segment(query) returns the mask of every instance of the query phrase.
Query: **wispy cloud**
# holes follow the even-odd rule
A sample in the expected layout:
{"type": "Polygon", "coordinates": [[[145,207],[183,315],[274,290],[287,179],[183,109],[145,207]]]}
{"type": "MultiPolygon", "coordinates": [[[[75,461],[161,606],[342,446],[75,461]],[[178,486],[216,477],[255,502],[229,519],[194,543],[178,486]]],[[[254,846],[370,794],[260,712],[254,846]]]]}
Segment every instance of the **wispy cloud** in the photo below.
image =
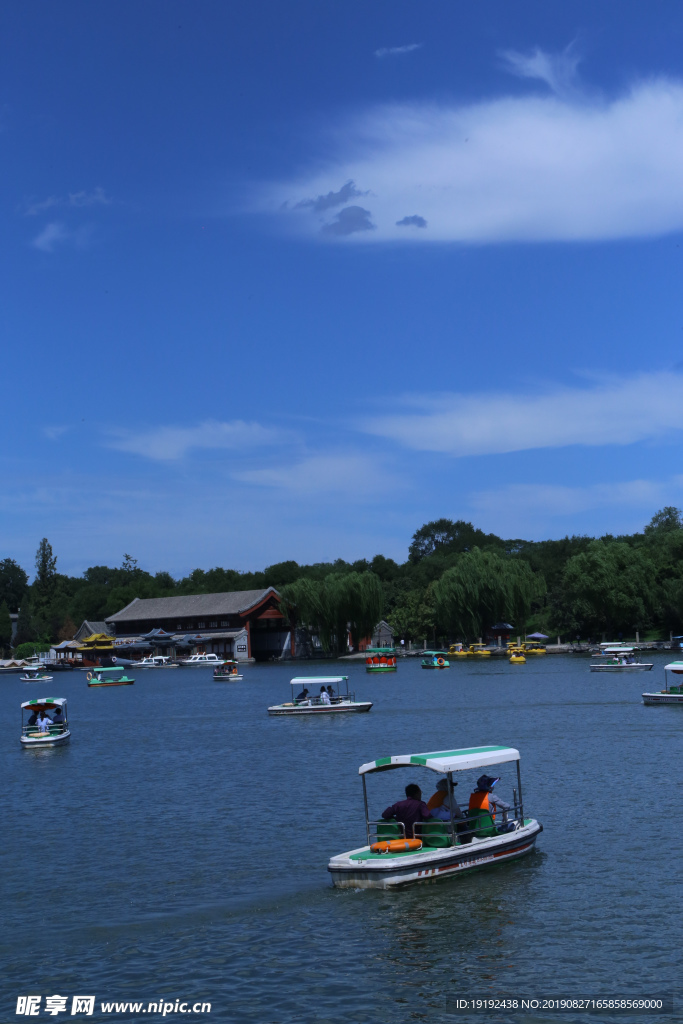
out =
{"type": "Polygon", "coordinates": [[[296,208],[310,208],[313,212],[318,213],[324,212],[332,208],[344,205],[354,198],[361,197],[368,194],[359,190],[353,181],[349,180],[337,191],[330,191],[325,195],[320,195],[313,199],[306,199],[302,200],[296,204],[296,208]]]}
{"type": "Polygon", "coordinates": [[[489,513],[498,513],[505,509],[505,515],[516,516],[523,514],[536,517],[541,515],[558,516],[570,516],[593,509],[617,506],[650,511],[665,504],[680,501],[683,494],[683,476],[676,476],[666,481],[640,479],[578,487],[538,484],[518,484],[475,492],[469,496],[469,503],[474,510],[489,513]]]}
{"type": "Polygon", "coordinates": [[[24,210],[26,216],[37,216],[43,214],[49,209],[57,207],[67,208],[69,207],[76,208],[91,207],[101,205],[110,205],[113,201],[106,194],[103,188],[99,186],[89,191],[85,190],[69,193],[65,196],[49,196],[42,200],[32,200],[27,203],[24,210]]]}
{"type": "Polygon", "coordinates": [[[321,230],[324,234],[334,236],[347,236],[351,234],[375,229],[370,212],[362,207],[353,205],[340,210],[334,220],[324,225],[321,230]]]}
{"type": "Polygon", "coordinates": [[[540,394],[536,392],[511,394],[488,391],[478,394],[448,394],[426,399],[420,396],[406,398],[406,412],[367,419],[362,426],[370,433],[389,438],[411,449],[446,453],[456,456],[480,455],[573,445],[623,445],[663,436],[671,431],[683,429],[683,374],[661,372],[602,382],[586,388],[563,388],[540,394]]]}
{"type": "Polygon", "coordinates": [[[389,473],[377,465],[377,461],[366,456],[353,454],[312,455],[292,465],[250,470],[235,474],[235,478],[246,483],[272,488],[295,495],[342,494],[356,498],[386,493],[388,485],[394,487],[399,484],[389,473]]]}
{"type": "Polygon", "coordinates": [[[32,244],[35,248],[47,253],[52,253],[58,244],[66,241],[70,236],[69,232],[63,223],[54,221],[47,224],[37,236],[33,239],[32,244]]]}
{"type": "Polygon", "coordinates": [[[577,69],[581,58],[573,43],[559,53],[546,52],[537,47],[527,54],[512,50],[501,51],[500,55],[507,70],[520,77],[544,81],[557,95],[566,95],[576,90],[577,80],[577,69]]]}
{"type": "Polygon", "coordinates": [[[60,221],[50,221],[31,242],[33,247],[47,253],[53,253],[57,246],[68,243],[80,248],[87,247],[92,237],[93,225],[85,224],[72,229],[60,221]]]}
{"type": "Polygon", "coordinates": [[[414,43],[405,45],[392,47],[386,47],[380,48],[374,51],[374,55],[379,58],[383,58],[389,56],[401,55],[409,53],[420,48],[425,44],[421,43],[414,43]]]}
{"type": "MultiPolygon", "coordinates": [[[[653,236],[683,230],[683,82],[664,78],[639,84],[618,98],[586,100],[563,87],[570,79],[575,55],[551,58],[539,51],[528,57],[508,57],[508,64],[520,73],[541,77],[562,94],[547,96],[510,96],[468,105],[448,103],[382,105],[336,125],[324,173],[317,170],[295,183],[281,183],[263,198],[268,208],[289,217],[291,226],[320,237],[320,207],[314,217],[310,197],[337,196],[342,181],[373,196],[366,204],[376,229],[351,232],[352,241],[370,243],[402,238],[406,242],[451,241],[476,243],[595,240],[653,236]],[[413,211],[428,223],[424,230],[406,231],[405,219],[413,211]]],[[[333,229],[332,236],[349,237],[333,229]]]]}
{"type": "Polygon", "coordinates": [[[284,443],[292,437],[285,431],[265,427],[258,423],[236,420],[229,422],[209,421],[190,427],[163,426],[140,431],[120,432],[107,443],[109,447],[159,461],[169,461],[181,459],[192,450],[207,449],[224,449],[237,451],[262,446],[284,443]]]}
{"type": "Polygon", "coordinates": [[[60,425],[62,426],[47,426],[43,428],[44,435],[50,440],[57,440],[67,432],[70,428],[67,426],[60,425]]]}

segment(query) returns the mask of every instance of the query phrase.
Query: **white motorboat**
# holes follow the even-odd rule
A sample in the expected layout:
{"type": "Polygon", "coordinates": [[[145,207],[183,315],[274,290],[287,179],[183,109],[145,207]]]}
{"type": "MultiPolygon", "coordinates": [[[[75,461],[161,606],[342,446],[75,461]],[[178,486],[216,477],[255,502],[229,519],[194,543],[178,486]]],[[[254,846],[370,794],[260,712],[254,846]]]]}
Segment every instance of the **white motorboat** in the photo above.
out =
{"type": "Polygon", "coordinates": [[[71,735],[68,727],[67,710],[67,700],[63,698],[43,698],[28,701],[21,704],[22,716],[22,727],[20,742],[24,748],[36,748],[51,747],[65,744],[69,741],[71,735]],[[59,708],[61,721],[53,721],[49,716],[48,712],[56,712],[59,708]],[[23,721],[25,712],[30,712],[27,722],[23,721]],[[39,720],[39,715],[42,719],[42,724],[39,720]]]}
{"type": "Polygon", "coordinates": [[[604,657],[609,657],[609,661],[598,662],[590,665],[590,672],[627,672],[650,671],[653,667],[653,663],[642,663],[636,660],[633,648],[623,648],[616,652],[609,652],[599,656],[604,657]]]}
{"type": "Polygon", "coordinates": [[[220,658],[214,653],[208,654],[204,653],[192,655],[190,658],[180,660],[179,665],[186,667],[195,667],[224,665],[224,659],[220,658]]]}
{"type": "Polygon", "coordinates": [[[135,663],[135,668],[173,668],[178,667],[178,663],[171,661],[170,656],[155,655],[153,656],[148,656],[135,663]]]}
{"type": "Polygon", "coordinates": [[[356,701],[354,693],[348,691],[348,676],[316,676],[312,677],[295,677],[289,682],[292,689],[292,698],[289,702],[268,707],[268,715],[307,715],[338,714],[352,712],[368,712],[372,706],[372,702],[356,701]],[[301,688],[301,692],[295,696],[294,690],[301,688]]]}
{"type": "Polygon", "coordinates": [[[670,663],[664,667],[665,675],[665,687],[662,691],[648,692],[642,694],[643,703],[647,705],[664,704],[683,704],[683,680],[681,679],[671,684],[669,678],[668,673],[678,676],[683,676],[683,661],[679,661],[670,663]]]}
{"type": "Polygon", "coordinates": [[[28,682],[45,683],[53,681],[53,676],[49,675],[44,668],[27,668],[25,674],[20,677],[20,681],[28,682]]]}
{"type": "Polygon", "coordinates": [[[384,757],[360,766],[359,770],[363,783],[366,825],[366,845],[331,858],[328,867],[334,886],[344,888],[394,888],[414,882],[433,881],[484,866],[504,863],[532,852],[543,827],[537,820],[524,817],[518,750],[497,745],[456,750],[384,757]],[[370,820],[365,776],[369,774],[404,768],[411,768],[411,774],[421,768],[430,770],[453,783],[453,773],[478,769],[515,761],[517,787],[513,791],[513,804],[499,822],[494,809],[479,799],[477,809],[468,811],[466,817],[457,820],[451,807],[450,822],[433,819],[413,825],[413,836],[407,836],[402,822],[395,820],[370,820]]]}

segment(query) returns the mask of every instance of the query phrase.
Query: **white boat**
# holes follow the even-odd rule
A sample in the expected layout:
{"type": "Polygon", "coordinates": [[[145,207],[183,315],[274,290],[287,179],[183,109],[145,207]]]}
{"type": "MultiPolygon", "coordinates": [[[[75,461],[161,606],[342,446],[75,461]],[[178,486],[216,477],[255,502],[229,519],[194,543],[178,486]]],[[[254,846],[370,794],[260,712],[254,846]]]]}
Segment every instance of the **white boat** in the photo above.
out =
{"type": "Polygon", "coordinates": [[[65,744],[69,741],[71,735],[68,727],[67,712],[67,700],[63,698],[43,698],[28,701],[21,704],[22,714],[22,727],[20,742],[25,748],[36,748],[51,747],[65,744]],[[49,719],[49,712],[55,712],[57,708],[61,709],[63,721],[53,723],[50,719],[50,724],[45,728],[41,729],[37,723],[29,724],[23,720],[25,712],[32,712],[28,720],[41,711],[45,717],[49,719]]]}
{"type": "Polygon", "coordinates": [[[214,667],[213,677],[214,681],[242,681],[243,675],[239,673],[239,666],[236,660],[228,659],[221,665],[214,667]]]}
{"type": "Polygon", "coordinates": [[[268,715],[310,715],[337,714],[353,712],[369,712],[373,703],[356,701],[354,693],[348,691],[348,676],[315,676],[313,677],[295,677],[289,682],[292,689],[292,698],[289,702],[268,707],[268,715]],[[332,697],[327,690],[328,685],[333,691],[332,697]],[[295,689],[302,688],[300,693],[295,696],[295,689]],[[325,689],[325,696],[320,692],[325,689]]]}
{"type": "Polygon", "coordinates": [[[147,656],[135,664],[135,668],[173,668],[178,667],[177,663],[171,661],[170,656],[155,655],[153,656],[147,656]]]}
{"type": "Polygon", "coordinates": [[[219,658],[215,653],[206,654],[206,653],[192,655],[190,658],[180,660],[179,665],[187,667],[200,666],[215,666],[224,664],[224,659],[219,658]]]}
{"type": "Polygon", "coordinates": [[[670,663],[664,667],[665,675],[665,686],[664,690],[653,692],[647,692],[642,694],[643,703],[647,705],[664,704],[683,704],[683,680],[679,679],[677,683],[671,684],[668,675],[669,672],[676,676],[683,676],[683,661],[679,661],[670,663]]]}
{"type": "Polygon", "coordinates": [[[366,845],[331,858],[328,867],[334,886],[344,888],[393,888],[416,882],[433,881],[484,866],[504,863],[532,852],[543,827],[537,820],[524,816],[519,758],[519,752],[513,748],[498,746],[484,746],[456,750],[386,757],[361,765],[359,770],[363,783],[366,825],[366,845]],[[453,773],[478,769],[516,761],[517,787],[514,791],[509,820],[496,820],[496,815],[488,810],[469,811],[464,819],[456,820],[452,814],[449,822],[433,820],[414,825],[414,837],[406,837],[403,823],[393,820],[370,821],[365,777],[369,774],[404,768],[411,768],[410,783],[417,769],[428,769],[453,783],[453,773]]]}
{"type": "Polygon", "coordinates": [[[653,667],[653,663],[642,663],[635,660],[634,648],[622,648],[617,652],[608,651],[598,657],[610,657],[609,661],[598,662],[590,665],[590,672],[627,672],[650,671],[653,667]]]}
{"type": "Polygon", "coordinates": [[[49,675],[44,668],[27,668],[25,674],[20,677],[20,681],[29,682],[45,683],[53,681],[53,676],[49,675]]]}

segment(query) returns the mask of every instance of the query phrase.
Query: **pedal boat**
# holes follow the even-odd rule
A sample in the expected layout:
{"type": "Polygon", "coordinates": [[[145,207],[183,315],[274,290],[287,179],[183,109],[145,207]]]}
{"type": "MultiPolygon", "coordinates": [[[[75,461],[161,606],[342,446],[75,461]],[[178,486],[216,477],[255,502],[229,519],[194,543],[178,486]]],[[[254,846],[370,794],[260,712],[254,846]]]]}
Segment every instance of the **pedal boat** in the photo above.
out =
{"type": "Polygon", "coordinates": [[[356,701],[354,693],[350,693],[348,689],[348,676],[318,676],[314,677],[295,677],[289,682],[292,689],[292,698],[290,702],[268,707],[268,715],[314,715],[368,712],[373,705],[368,701],[364,702],[356,701]],[[319,687],[330,685],[334,688],[336,694],[329,703],[322,702],[317,694],[312,691],[304,700],[297,700],[295,696],[295,690],[314,686],[319,687]]]}
{"type": "Polygon", "coordinates": [[[23,747],[33,749],[58,746],[69,742],[71,734],[68,728],[67,711],[67,698],[43,698],[28,701],[21,704],[22,716],[22,727],[20,742],[23,747]],[[24,722],[24,711],[42,711],[46,713],[54,711],[59,707],[62,711],[63,722],[50,725],[47,731],[41,732],[36,725],[30,726],[24,722]]]}
{"type": "Polygon", "coordinates": [[[517,749],[500,746],[485,746],[457,750],[386,757],[361,765],[359,771],[363,784],[367,842],[365,846],[331,857],[328,866],[334,887],[343,888],[394,888],[417,882],[431,882],[478,868],[514,860],[532,852],[543,827],[537,820],[524,816],[519,756],[517,749]],[[517,782],[509,820],[497,822],[493,813],[480,811],[467,813],[464,819],[443,822],[436,819],[415,825],[415,838],[405,837],[403,824],[395,821],[370,821],[365,777],[369,774],[404,768],[412,769],[409,781],[413,781],[413,772],[422,767],[452,781],[454,772],[475,770],[516,761],[517,782]],[[383,847],[389,847],[389,852],[378,852],[383,847]],[[415,849],[396,849],[407,845],[415,849]]]}
{"type": "Polygon", "coordinates": [[[643,703],[646,705],[667,704],[683,704],[683,680],[679,679],[677,683],[671,685],[668,675],[669,672],[676,676],[683,676],[683,661],[679,661],[670,663],[664,667],[665,675],[665,687],[662,691],[646,693],[642,694],[643,703]]]}
{"type": "Polygon", "coordinates": [[[424,651],[424,657],[421,663],[422,669],[443,669],[451,667],[448,658],[448,653],[443,651],[424,651]]]}
{"type": "Polygon", "coordinates": [[[453,657],[466,658],[469,656],[469,651],[465,649],[462,643],[455,644],[451,644],[448,651],[449,657],[453,657]]]}
{"type": "Polygon", "coordinates": [[[20,681],[27,682],[45,683],[53,681],[53,676],[49,675],[44,669],[34,668],[27,668],[26,673],[20,677],[20,681]]]}
{"type": "Polygon", "coordinates": [[[233,660],[226,660],[223,665],[214,667],[213,677],[214,681],[242,681],[243,675],[239,673],[239,667],[237,661],[233,660]]]}
{"type": "Polygon", "coordinates": [[[470,645],[468,655],[474,657],[491,657],[491,650],[486,647],[483,643],[475,643],[470,645]]]}
{"type": "Polygon", "coordinates": [[[366,671],[372,673],[380,673],[393,672],[397,671],[396,653],[394,648],[366,648],[366,671]]]}
{"type": "Polygon", "coordinates": [[[131,685],[135,682],[134,678],[128,677],[123,666],[103,668],[98,668],[93,671],[88,673],[86,677],[88,687],[105,687],[131,685]]]}
{"type": "Polygon", "coordinates": [[[650,671],[653,667],[653,663],[642,663],[630,659],[634,658],[634,648],[623,648],[617,652],[607,652],[603,657],[609,657],[609,661],[596,662],[590,664],[589,668],[591,672],[627,672],[650,671]]]}
{"type": "Polygon", "coordinates": [[[526,664],[526,658],[524,648],[520,647],[513,647],[508,650],[509,657],[508,659],[510,664],[526,664]]]}

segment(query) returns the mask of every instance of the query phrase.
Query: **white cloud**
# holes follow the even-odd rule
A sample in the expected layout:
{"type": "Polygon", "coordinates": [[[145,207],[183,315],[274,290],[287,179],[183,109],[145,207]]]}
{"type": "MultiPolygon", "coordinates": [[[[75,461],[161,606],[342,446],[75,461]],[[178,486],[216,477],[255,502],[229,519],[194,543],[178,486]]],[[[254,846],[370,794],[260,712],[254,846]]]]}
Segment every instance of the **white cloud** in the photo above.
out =
{"type": "Polygon", "coordinates": [[[377,465],[377,461],[365,456],[355,455],[312,455],[292,465],[287,460],[275,467],[251,470],[236,474],[236,479],[259,486],[270,487],[296,495],[341,494],[347,498],[351,495],[355,498],[387,493],[389,487],[395,488],[398,482],[377,465]]]}
{"type": "Polygon", "coordinates": [[[23,212],[28,216],[37,216],[54,207],[74,207],[79,208],[100,205],[110,205],[112,201],[106,194],[103,188],[99,186],[89,191],[84,189],[65,196],[59,196],[51,195],[40,201],[33,200],[28,202],[23,212]]]}
{"type": "MultiPolygon", "coordinates": [[[[375,108],[336,127],[326,170],[271,188],[265,203],[271,211],[279,210],[303,231],[332,240],[370,243],[396,239],[488,243],[512,241],[593,240],[654,236],[683,229],[683,82],[663,78],[640,84],[617,99],[588,101],[574,94],[500,98],[473,104],[400,104],[375,108]],[[338,194],[346,181],[372,197],[365,202],[376,230],[346,234],[321,231],[326,222],[313,208],[317,197],[338,194]],[[405,231],[405,217],[419,217],[428,223],[422,231],[405,231]]],[[[530,58],[516,57],[518,73],[533,74],[562,89],[563,72],[539,51],[530,58]]]]}
{"type": "Polygon", "coordinates": [[[65,426],[61,426],[47,426],[43,428],[44,435],[50,440],[57,440],[71,428],[65,426]]]}
{"type": "Polygon", "coordinates": [[[611,507],[642,509],[651,512],[663,505],[680,499],[683,492],[683,476],[676,476],[670,481],[655,481],[643,479],[578,487],[538,484],[518,484],[473,493],[469,497],[469,503],[476,511],[514,517],[523,513],[532,519],[542,515],[557,516],[572,516],[593,509],[611,507]]]}
{"type": "Polygon", "coordinates": [[[623,445],[663,436],[670,431],[683,429],[683,374],[661,372],[608,381],[584,388],[566,388],[540,394],[536,392],[514,393],[447,394],[430,398],[417,397],[407,399],[412,411],[367,419],[362,426],[367,432],[394,440],[408,448],[464,456],[505,453],[529,449],[552,448],[570,445],[623,445]]]}
{"type": "Polygon", "coordinates": [[[559,95],[570,93],[576,87],[577,68],[581,58],[571,43],[565,50],[559,53],[549,53],[537,48],[527,55],[513,50],[502,51],[501,56],[508,70],[520,77],[535,79],[545,82],[553,91],[559,95]]]}
{"type": "Polygon", "coordinates": [[[52,253],[56,245],[66,241],[70,235],[64,224],[59,222],[49,222],[43,229],[32,241],[32,245],[36,248],[47,253],[52,253]]]}
{"type": "Polygon", "coordinates": [[[403,55],[414,51],[420,48],[425,44],[421,43],[414,43],[405,45],[393,47],[385,47],[377,49],[374,53],[375,57],[382,58],[388,56],[403,55]]]}
{"type": "Polygon", "coordinates": [[[121,432],[109,442],[109,447],[139,455],[155,460],[168,461],[181,459],[192,449],[219,449],[238,450],[260,446],[283,443],[289,438],[285,432],[265,427],[257,423],[237,420],[230,422],[207,421],[194,427],[163,426],[137,432],[121,432]]]}

